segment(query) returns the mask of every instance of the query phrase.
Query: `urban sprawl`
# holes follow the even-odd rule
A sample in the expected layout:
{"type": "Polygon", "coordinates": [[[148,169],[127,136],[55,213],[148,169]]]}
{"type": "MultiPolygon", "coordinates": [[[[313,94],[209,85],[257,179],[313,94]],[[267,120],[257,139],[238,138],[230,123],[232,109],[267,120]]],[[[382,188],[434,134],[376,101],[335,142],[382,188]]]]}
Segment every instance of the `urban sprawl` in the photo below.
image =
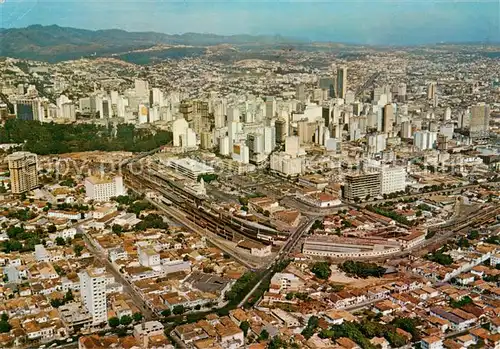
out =
{"type": "Polygon", "coordinates": [[[500,142],[500,66],[497,59],[452,47],[374,50],[344,56],[320,51],[274,49],[266,58],[226,60],[221,57],[232,49],[220,44],[200,57],[185,57],[142,66],[111,58],[85,58],[52,64],[8,58],[0,59],[0,211],[0,348],[182,348],[186,349],[369,348],[500,348],[500,142]]]}

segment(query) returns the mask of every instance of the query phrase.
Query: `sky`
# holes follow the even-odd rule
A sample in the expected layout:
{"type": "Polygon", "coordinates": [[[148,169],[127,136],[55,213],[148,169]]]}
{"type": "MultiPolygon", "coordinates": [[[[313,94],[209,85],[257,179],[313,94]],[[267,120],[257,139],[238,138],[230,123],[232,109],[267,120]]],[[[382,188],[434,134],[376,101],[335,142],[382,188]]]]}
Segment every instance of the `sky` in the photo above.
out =
{"type": "Polygon", "coordinates": [[[122,29],[130,31],[153,31],[171,34],[180,34],[188,32],[222,34],[279,35],[309,40],[378,45],[409,45],[444,42],[500,42],[500,0],[355,0],[347,1],[325,0],[321,1],[303,0],[259,0],[253,1],[235,0],[217,1],[195,0],[174,1],[169,0],[0,0],[0,28],[23,27],[34,24],[66,26],[87,29],[122,29]]]}

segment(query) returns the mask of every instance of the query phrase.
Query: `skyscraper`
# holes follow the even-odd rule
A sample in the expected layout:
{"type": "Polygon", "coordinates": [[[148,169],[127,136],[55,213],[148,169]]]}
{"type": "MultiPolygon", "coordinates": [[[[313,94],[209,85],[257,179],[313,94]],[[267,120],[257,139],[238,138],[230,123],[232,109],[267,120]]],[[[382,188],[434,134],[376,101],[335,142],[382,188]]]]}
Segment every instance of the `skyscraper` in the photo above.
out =
{"type": "Polygon", "coordinates": [[[305,102],[306,100],[306,96],[305,85],[303,84],[298,84],[296,88],[296,98],[301,102],[305,102]]]}
{"type": "Polygon", "coordinates": [[[13,194],[21,194],[30,191],[38,186],[37,159],[36,154],[25,152],[15,152],[7,157],[9,167],[11,183],[11,190],[13,194]]]}
{"type": "Polygon", "coordinates": [[[383,109],[383,131],[386,133],[392,132],[393,128],[394,118],[394,108],[392,104],[386,104],[383,109]]]}
{"type": "Polygon", "coordinates": [[[471,116],[469,129],[470,131],[470,136],[472,139],[485,138],[489,137],[489,130],[490,108],[486,103],[481,103],[471,107],[471,116]]]}
{"type": "Polygon", "coordinates": [[[339,98],[345,98],[346,94],[347,82],[347,68],[345,67],[340,67],[337,69],[336,90],[336,96],[339,98]]]}
{"type": "Polygon", "coordinates": [[[95,268],[81,271],[78,274],[80,281],[80,290],[82,303],[93,317],[93,325],[101,324],[107,321],[106,283],[106,278],[103,267],[102,269],[95,268]]]}
{"type": "Polygon", "coordinates": [[[428,100],[430,100],[434,101],[435,99],[437,87],[437,85],[435,82],[431,82],[428,86],[427,95],[428,100]]]}

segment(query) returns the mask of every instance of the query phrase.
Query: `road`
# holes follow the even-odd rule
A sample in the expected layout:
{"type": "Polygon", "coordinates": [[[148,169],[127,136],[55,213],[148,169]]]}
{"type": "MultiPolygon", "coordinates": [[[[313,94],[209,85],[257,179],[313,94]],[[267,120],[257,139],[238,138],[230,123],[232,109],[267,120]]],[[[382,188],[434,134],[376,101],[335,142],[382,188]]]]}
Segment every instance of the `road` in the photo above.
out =
{"type": "Polygon", "coordinates": [[[124,293],[128,294],[132,299],[135,305],[140,309],[143,316],[147,321],[154,319],[155,315],[147,305],[139,294],[132,286],[126,278],[118,271],[114,267],[108,259],[106,255],[96,247],[95,243],[90,235],[84,230],[83,234],[85,238],[87,247],[92,254],[100,261],[105,265],[107,270],[114,276],[116,281],[120,282],[123,286],[124,290],[124,293]]]}
{"type": "Polygon", "coordinates": [[[267,269],[264,275],[261,279],[244,298],[238,305],[238,307],[242,307],[259,287],[262,283],[273,271],[274,266],[288,257],[288,255],[293,249],[301,238],[305,232],[308,232],[315,220],[308,219],[290,236],[285,245],[282,246],[282,247],[276,256],[275,260],[267,269]]]}

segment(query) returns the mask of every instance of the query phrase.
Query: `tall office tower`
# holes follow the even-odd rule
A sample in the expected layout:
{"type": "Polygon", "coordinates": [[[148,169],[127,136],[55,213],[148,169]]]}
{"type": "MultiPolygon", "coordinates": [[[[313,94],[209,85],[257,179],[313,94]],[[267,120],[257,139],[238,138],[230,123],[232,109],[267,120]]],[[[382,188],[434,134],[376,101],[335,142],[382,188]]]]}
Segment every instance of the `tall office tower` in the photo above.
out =
{"type": "Polygon", "coordinates": [[[383,116],[383,131],[386,133],[392,132],[393,128],[394,118],[394,108],[392,104],[386,104],[384,107],[382,112],[383,116]]]}
{"type": "Polygon", "coordinates": [[[104,268],[96,268],[94,269],[90,269],[84,270],[78,273],[80,281],[80,291],[82,303],[92,316],[93,320],[93,325],[101,324],[107,321],[106,283],[106,278],[104,268]]]}
{"type": "Polygon", "coordinates": [[[346,92],[345,97],[345,104],[349,105],[350,104],[354,103],[355,99],[355,94],[354,92],[349,90],[349,91],[346,92]]]}
{"type": "Polygon", "coordinates": [[[319,79],[319,87],[321,90],[325,90],[327,91],[327,95],[329,98],[333,98],[335,96],[334,93],[335,92],[334,85],[334,80],[331,78],[324,77],[319,79]]]}
{"type": "Polygon", "coordinates": [[[202,149],[208,150],[213,148],[214,144],[213,136],[212,132],[205,131],[201,133],[200,138],[200,145],[202,149]]]}
{"type": "Polygon", "coordinates": [[[300,147],[300,140],[298,136],[287,136],[285,139],[285,153],[291,156],[292,157],[297,157],[299,153],[300,147]]]}
{"type": "Polygon", "coordinates": [[[375,87],[373,91],[373,95],[372,102],[375,104],[377,104],[379,101],[381,97],[384,93],[384,87],[375,87]]]}
{"type": "Polygon", "coordinates": [[[134,89],[137,96],[144,97],[148,97],[149,95],[149,85],[148,81],[146,81],[139,79],[135,79],[134,84],[134,89]]]}
{"type": "Polygon", "coordinates": [[[401,123],[401,133],[400,137],[404,139],[408,139],[412,138],[413,133],[412,132],[412,125],[410,121],[405,121],[401,123]]]}
{"type": "Polygon", "coordinates": [[[301,144],[306,143],[311,143],[313,140],[313,136],[315,132],[316,128],[316,123],[314,122],[310,122],[306,119],[303,119],[297,122],[298,126],[298,136],[299,134],[301,144]]]}
{"type": "Polygon", "coordinates": [[[7,157],[10,174],[11,184],[11,190],[13,194],[21,194],[30,191],[38,186],[37,155],[29,152],[15,152],[7,157]]]}
{"type": "Polygon", "coordinates": [[[232,122],[239,122],[241,121],[240,114],[240,109],[234,106],[232,107],[228,107],[227,110],[227,116],[228,124],[230,124],[232,122]]]}
{"type": "Polygon", "coordinates": [[[471,107],[471,116],[469,129],[470,131],[470,136],[472,139],[487,138],[489,137],[489,129],[490,111],[490,106],[484,103],[480,103],[471,107]]]}
{"type": "Polygon", "coordinates": [[[57,117],[63,117],[62,112],[62,108],[63,104],[70,103],[71,103],[71,101],[68,97],[63,94],[64,95],[60,95],[56,100],[57,110],[57,117]]]}
{"type": "Polygon", "coordinates": [[[30,120],[43,121],[43,114],[44,116],[41,100],[37,97],[32,98],[18,98],[14,104],[14,110],[17,119],[24,120],[30,120]]]}
{"type": "Polygon", "coordinates": [[[427,94],[427,99],[433,101],[435,101],[436,94],[437,90],[437,86],[436,82],[432,82],[428,85],[427,94]]]}
{"type": "Polygon", "coordinates": [[[264,126],[264,134],[263,132],[264,140],[264,153],[269,154],[273,151],[276,145],[276,138],[275,127],[266,126],[265,128],[264,126]]]}
{"type": "Polygon", "coordinates": [[[298,84],[296,88],[296,97],[300,102],[305,103],[306,99],[306,95],[305,86],[304,84],[298,84]]]}
{"type": "Polygon", "coordinates": [[[109,118],[113,115],[112,112],[112,108],[110,99],[108,97],[104,97],[102,100],[102,115],[99,117],[104,118],[109,118]]]}
{"type": "Polygon", "coordinates": [[[346,94],[347,84],[347,68],[345,67],[340,67],[337,69],[336,90],[336,97],[339,98],[345,98],[346,94]]]}
{"type": "Polygon", "coordinates": [[[71,121],[76,121],[76,112],[75,105],[72,103],[66,103],[62,105],[62,112],[61,117],[64,118],[68,119],[71,121]]]}
{"type": "Polygon", "coordinates": [[[444,120],[447,121],[451,120],[451,116],[452,112],[450,107],[447,107],[444,114],[444,120]]]}
{"type": "Polygon", "coordinates": [[[433,149],[435,145],[437,138],[437,132],[431,132],[426,130],[424,131],[419,131],[415,132],[414,137],[414,145],[417,149],[422,150],[433,149]]]}
{"type": "Polygon", "coordinates": [[[156,105],[161,106],[163,106],[163,102],[164,100],[162,91],[158,88],[152,88],[150,92],[150,106],[156,105]]]}
{"type": "Polygon", "coordinates": [[[111,102],[114,106],[115,105],[118,103],[118,99],[120,98],[119,92],[114,90],[112,90],[111,92],[110,90],[110,94],[111,102]]]}
{"type": "Polygon", "coordinates": [[[463,110],[465,111],[460,111],[458,115],[458,128],[463,129],[469,127],[470,123],[470,118],[471,120],[470,114],[470,110],[463,110]]]}
{"type": "Polygon", "coordinates": [[[385,150],[386,148],[386,135],[384,134],[372,134],[368,136],[368,152],[371,154],[376,154],[381,152],[385,150]]]}
{"type": "Polygon", "coordinates": [[[138,118],[138,122],[139,124],[143,124],[148,123],[149,119],[148,118],[149,112],[149,108],[145,105],[141,105],[143,104],[139,105],[138,118]]]}
{"type": "Polygon", "coordinates": [[[397,87],[397,98],[399,102],[404,102],[406,101],[407,87],[405,83],[399,83],[397,87]]]}
{"type": "Polygon", "coordinates": [[[357,199],[364,199],[367,195],[373,198],[379,196],[381,193],[382,186],[381,173],[379,172],[374,172],[370,173],[367,173],[348,175],[345,176],[344,195],[345,198],[351,201],[355,201],[357,199]]]}
{"type": "Polygon", "coordinates": [[[287,125],[286,120],[282,119],[284,118],[279,118],[279,119],[275,121],[275,130],[276,134],[275,139],[277,143],[283,143],[288,133],[287,130],[287,125]]]}
{"type": "Polygon", "coordinates": [[[276,116],[276,101],[274,97],[266,97],[266,103],[265,101],[266,107],[266,117],[268,118],[272,118],[276,116]]]}
{"type": "Polygon", "coordinates": [[[194,109],[193,103],[190,101],[184,101],[180,103],[179,107],[179,111],[182,115],[183,114],[184,119],[189,122],[192,121],[193,117],[193,113],[194,109]]]}

